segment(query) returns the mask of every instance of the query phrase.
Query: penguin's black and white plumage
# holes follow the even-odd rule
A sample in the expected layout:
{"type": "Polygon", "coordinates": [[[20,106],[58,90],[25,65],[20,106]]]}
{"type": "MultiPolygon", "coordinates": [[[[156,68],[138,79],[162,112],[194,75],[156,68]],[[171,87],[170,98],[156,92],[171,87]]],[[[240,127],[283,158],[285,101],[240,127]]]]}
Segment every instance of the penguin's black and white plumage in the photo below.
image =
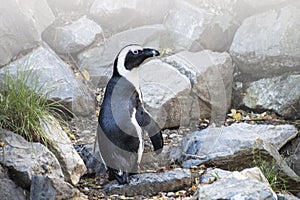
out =
{"type": "Polygon", "coordinates": [[[161,131],[158,125],[144,108],[143,105],[142,95],[139,86],[138,67],[148,58],[160,55],[157,50],[149,48],[144,48],[138,45],[128,45],[121,50],[115,59],[114,64],[113,74],[107,85],[102,103],[98,121],[97,137],[101,156],[109,172],[109,180],[116,179],[121,184],[129,183],[129,174],[138,172],[139,164],[141,160],[144,148],[144,131],[147,131],[153,145],[154,149],[157,153],[161,151],[163,147],[163,140],[161,131]]]}

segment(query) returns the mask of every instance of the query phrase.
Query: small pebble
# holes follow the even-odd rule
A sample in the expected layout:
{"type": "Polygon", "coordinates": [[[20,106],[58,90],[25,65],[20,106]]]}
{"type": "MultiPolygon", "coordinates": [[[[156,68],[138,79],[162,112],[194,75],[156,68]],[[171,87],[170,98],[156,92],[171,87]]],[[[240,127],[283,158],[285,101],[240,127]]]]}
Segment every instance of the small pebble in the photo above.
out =
{"type": "Polygon", "coordinates": [[[178,136],[177,134],[173,133],[170,135],[169,134],[169,138],[172,139],[178,136]]]}
{"type": "Polygon", "coordinates": [[[168,192],[167,195],[167,197],[171,197],[175,196],[175,193],[173,192],[168,192]]]}

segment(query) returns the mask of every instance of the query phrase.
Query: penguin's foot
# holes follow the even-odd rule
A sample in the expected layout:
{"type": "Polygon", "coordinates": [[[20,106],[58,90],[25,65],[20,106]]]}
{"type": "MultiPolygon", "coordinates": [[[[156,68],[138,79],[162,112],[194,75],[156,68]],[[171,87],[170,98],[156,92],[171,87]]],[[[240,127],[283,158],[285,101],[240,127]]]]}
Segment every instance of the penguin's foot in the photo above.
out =
{"type": "Polygon", "coordinates": [[[128,172],[124,172],[120,170],[117,170],[109,168],[109,175],[108,180],[111,181],[116,179],[120,185],[128,184],[129,182],[129,174],[128,172]]]}

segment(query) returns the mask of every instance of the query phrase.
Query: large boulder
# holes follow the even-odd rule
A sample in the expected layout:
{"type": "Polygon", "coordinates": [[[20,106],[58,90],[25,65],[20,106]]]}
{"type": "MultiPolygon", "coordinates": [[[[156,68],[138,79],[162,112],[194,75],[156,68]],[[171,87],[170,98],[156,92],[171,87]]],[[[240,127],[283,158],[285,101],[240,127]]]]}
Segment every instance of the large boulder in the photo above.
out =
{"type": "Polygon", "coordinates": [[[128,1],[118,0],[114,1],[106,0],[95,0],[91,6],[90,11],[90,15],[108,34],[115,33],[128,29],[143,25],[148,25],[153,24],[162,23],[164,18],[172,4],[171,0],[162,1],[142,0],[136,0],[128,1]]]}
{"type": "Polygon", "coordinates": [[[188,78],[182,74],[172,66],[157,59],[158,60],[153,60],[143,65],[139,71],[140,75],[140,85],[143,95],[146,108],[152,115],[157,122],[159,123],[160,127],[177,127],[181,125],[188,125],[193,119],[196,120],[198,119],[197,114],[198,116],[197,109],[193,110],[192,107],[193,99],[191,95],[191,84],[188,78]]]}
{"type": "Polygon", "coordinates": [[[49,116],[46,120],[41,123],[42,126],[48,138],[52,141],[51,150],[55,155],[59,162],[63,172],[65,180],[66,181],[74,185],[75,185],[79,182],[80,178],[86,171],[85,165],[83,161],[75,150],[71,141],[67,134],[62,129],[59,123],[54,118],[49,116]]]}
{"type": "Polygon", "coordinates": [[[231,172],[225,171],[218,169],[208,170],[207,174],[213,177],[217,177],[212,181],[202,185],[198,186],[197,190],[193,197],[194,200],[199,199],[209,199],[213,200],[222,199],[247,199],[250,197],[254,199],[265,200],[277,199],[276,193],[272,189],[269,184],[268,181],[258,167],[254,168],[246,169],[240,172],[231,172]]]}
{"type": "Polygon", "coordinates": [[[173,156],[170,160],[177,160],[182,163],[182,166],[188,168],[197,165],[205,164],[227,169],[227,168],[236,169],[245,168],[256,165],[258,163],[264,161],[274,163],[283,178],[287,180],[286,187],[292,191],[299,192],[299,187],[294,186],[300,184],[300,179],[294,171],[288,166],[277,150],[297,135],[297,130],[294,126],[288,125],[277,126],[269,125],[252,125],[241,123],[226,127],[214,128],[210,127],[201,131],[197,131],[186,136],[182,141],[180,146],[173,149],[170,155],[173,156]]]}
{"type": "Polygon", "coordinates": [[[79,52],[88,46],[91,45],[97,35],[102,33],[101,27],[93,21],[89,19],[85,16],[84,16],[79,19],[70,23],[66,24],[63,20],[58,20],[43,32],[43,40],[47,42],[55,51],[62,54],[79,52]]]}
{"type": "Polygon", "coordinates": [[[197,131],[190,134],[183,138],[180,149],[182,153],[178,159],[181,160],[184,167],[189,167],[193,165],[198,165],[204,163],[216,163],[218,167],[224,164],[232,168],[236,167],[240,167],[245,165],[244,161],[252,156],[253,148],[254,145],[261,143],[260,141],[264,141],[272,145],[276,151],[285,145],[288,141],[297,136],[297,129],[291,125],[279,125],[275,126],[271,125],[252,125],[244,123],[236,124],[226,127],[220,127],[214,128],[210,127],[201,131],[197,131]],[[234,162],[231,163],[225,160],[232,156],[238,159],[234,162]],[[245,152],[251,153],[246,156],[245,152]]]}
{"type": "Polygon", "coordinates": [[[271,78],[260,79],[249,84],[244,95],[240,104],[252,109],[267,110],[272,110],[284,117],[291,119],[295,119],[300,118],[300,75],[285,75],[271,78]]]}
{"type": "Polygon", "coordinates": [[[13,179],[17,184],[23,188],[30,188],[33,175],[46,175],[52,178],[59,178],[63,179],[63,174],[59,163],[54,154],[50,151],[43,145],[39,143],[29,142],[19,135],[5,130],[1,130],[1,140],[5,143],[3,153],[0,154],[0,163],[5,166],[9,169],[9,173],[13,174],[13,179]]]}
{"type": "Polygon", "coordinates": [[[230,49],[230,53],[240,72],[237,78],[243,82],[257,80],[257,79],[271,77],[275,75],[280,75],[287,72],[300,71],[300,49],[298,45],[300,42],[299,26],[300,28],[300,10],[297,8],[292,6],[288,6],[283,8],[275,10],[271,10],[257,15],[252,16],[244,20],[242,24],[236,33],[230,49]],[[256,23],[259,21],[259,25],[256,23]]]}
{"type": "Polygon", "coordinates": [[[71,68],[58,57],[52,50],[47,47],[40,47],[31,52],[31,53],[1,69],[0,74],[0,79],[9,71],[10,75],[14,77],[18,73],[30,72],[32,77],[31,76],[31,81],[28,82],[28,86],[34,89],[39,90],[42,85],[42,92],[49,95],[49,98],[57,100],[62,100],[62,103],[70,110],[74,113],[79,116],[90,116],[94,111],[94,100],[88,90],[87,86],[82,83],[81,81],[77,80],[71,68]]]}
{"type": "Polygon", "coordinates": [[[218,125],[223,123],[225,119],[227,110],[228,110],[231,103],[231,97],[233,77],[233,70],[232,61],[229,55],[230,54],[213,52],[208,50],[204,50],[196,53],[186,51],[164,58],[164,62],[169,63],[187,77],[189,78],[192,86],[192,92],[196,97],[196,107],[200,110],[200,118],[211,118],[212,122],[218,125]]]}
{"type": "Polygon", "coordinates": [[[186,50],[198,51],[201,50],[206,49],[223,52],[228,50],[230,46],[236,30],[239,26],[240,22],[234,19],[230,12],[226,9],[219,9],[220,4],[218,1],[213,10],[206,6],[211,2],[202,3],[205,1],[184,1],[176,0],[173,6],[170,10],[164,21],[164,25],[168,30],[172,31],[178,34],[170,34],[171,37],[174,37],[172,41],[176,44],[171,45],[180,45],[185,44],[186,50]]]}
{"type": "Polygon", "coordinates": [[[16,56],[21,52],[33,48],[41,42],[41,33],[54,21],[54,17],[52,12],[48,6],[46,0],[37,0],[33,1],[29,0],[20,1],[14,0],[7,0],[9,1],[2,2],[0,6],[0,11],[1,15],[0,22],[1,26],[0,31],[0,67],[10,62],[10,60],[16,56]]]}

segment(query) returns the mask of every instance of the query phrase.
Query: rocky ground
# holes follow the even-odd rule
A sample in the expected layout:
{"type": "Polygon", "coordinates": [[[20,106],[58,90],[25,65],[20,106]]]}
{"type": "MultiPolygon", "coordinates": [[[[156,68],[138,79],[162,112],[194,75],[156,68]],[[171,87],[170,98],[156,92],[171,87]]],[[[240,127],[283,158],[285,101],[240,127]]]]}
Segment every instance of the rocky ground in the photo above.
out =
{"type": "MultiPolygon", "coordinates": [[[[209,184],[210,182],[214,182],[214,177],[208,177],[209,183],[199,181],[199,176],[204,175],[204,180],[208,170],[209,171],[214,169],[215,165],[202,165],[197,166],[191,165],[190,167],[193,179],[190,185],[181,188],[175,191],[167,192],[163,191],[163,190],[154,195],[141,195],[129,196],[123,195],[126,193],[127,189],[121,192],[117,190],[115,195],[113,192],[108,192],[104,189],[110,184],[105,174],[97,175],[94,171],[90,171],[79,180],[78,189],[90,199],[191,199],[197,192],[197,186],[209,184]]],[[[298,138],[300,135],[300,120],[286,120],[272,112],[266,112],[260,113],[248,112],[244,110],[239,110],[231,109],[231,113],[228,112],[224,127],[240,123],[247,123],[251,125],[283,125],[290,124],[298,128],[298,138]]],[[[98,109],[93,117],[87,118],[76,118],[72,120],[70,134],[73,139],[75,147],[83,145],[89,146],[90,150],[93,146],[96,133],[98,109]]],[[[207,119],[200,119],[196,126],[188,128],[184,127],[169,129],[164,129],[163,132],[164,144],[170,148],[177,147],[183,138],[194,131],[204,130],[210,126],[210,121],[207,119]]],[[[154,159],[155,163],[151,166],[142,168],[142,173],[152,172],[161,173],[182,167],[181,163],[176,162],[162,163],[159,161],[154,159]]],[[[97,106],[101,103],[101,99],[103,96],[103,90],[100,90],[94,93],[96,94],[97,106]]],[[[145,153],[151,151],[150,142],[149,138],[145,138],[145,153]]],[[[287,193],[283,188],[276,188],[275,192],[283,196],[289,194],[281,194],[280,192],[287,193]]],[[[151,162],[154,161],[150,157],[151,162]]],[[[288,149],[284,151],[287,153],[288,149]]]]}

